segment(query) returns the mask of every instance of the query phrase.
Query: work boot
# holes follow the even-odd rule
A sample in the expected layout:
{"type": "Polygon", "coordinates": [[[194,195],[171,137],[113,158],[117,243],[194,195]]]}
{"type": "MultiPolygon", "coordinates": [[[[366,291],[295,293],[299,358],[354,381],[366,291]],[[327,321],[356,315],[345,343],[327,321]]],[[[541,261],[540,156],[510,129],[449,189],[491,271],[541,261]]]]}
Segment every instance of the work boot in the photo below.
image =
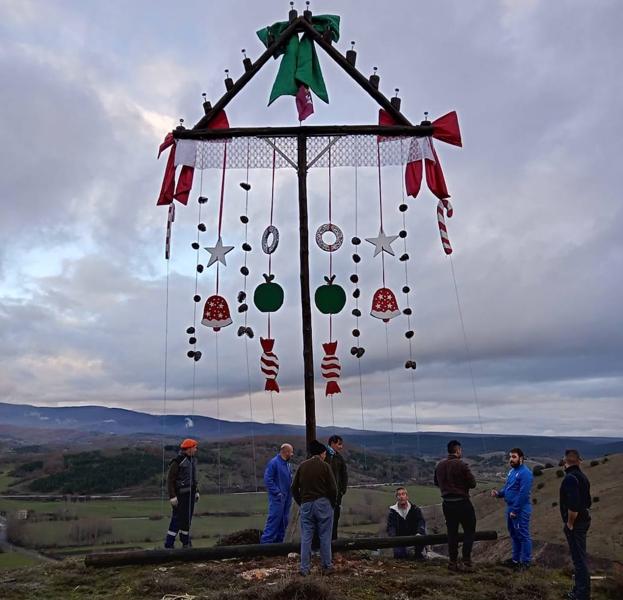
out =
{"type": "Polygon", "coordinates": [[[330,567],[322,568],[321,571],[321,575],[325,576],[329,576],[335,574],[335,570],[333,566],[328,566],[330,567]]]}
{"type": "Polygon", "coordinates": [[[463,560],[461,567],[461,570],[465,572],[472,572],[474,571],[474,567],[472,562],[471,559],[469,560],[463,560]]]}

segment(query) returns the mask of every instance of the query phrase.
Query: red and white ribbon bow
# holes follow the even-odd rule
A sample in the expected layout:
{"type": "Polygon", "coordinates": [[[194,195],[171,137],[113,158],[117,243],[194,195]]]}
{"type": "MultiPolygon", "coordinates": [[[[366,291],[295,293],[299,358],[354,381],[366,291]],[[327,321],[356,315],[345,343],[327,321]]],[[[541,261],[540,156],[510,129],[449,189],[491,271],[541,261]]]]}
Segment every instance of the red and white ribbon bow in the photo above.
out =
{"type": "Polygon", "coordinates": [[[322,360],[321,365],[322,376],[327,380],[325,394],[328,396],[333,394],[342,393],[337,381],[341,373],[341,366],[338,358],[336,355],[337,341],[333,342],[325,343],[322,344],[325,354],[322,360]]]}

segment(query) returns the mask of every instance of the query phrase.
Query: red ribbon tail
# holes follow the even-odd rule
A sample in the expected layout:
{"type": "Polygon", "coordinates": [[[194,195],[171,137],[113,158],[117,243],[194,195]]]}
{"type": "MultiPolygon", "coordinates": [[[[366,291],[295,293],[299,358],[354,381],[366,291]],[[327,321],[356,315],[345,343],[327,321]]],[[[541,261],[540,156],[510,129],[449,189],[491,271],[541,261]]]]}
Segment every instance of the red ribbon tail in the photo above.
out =
{"type": "Polygon", "coordinates": [[[274,379],[267,379],[265,385],[265,391],[273,391],[279,393],[280,389],[278,384],[276,380],[274,379]]]}
{"type": "Polygon", "coordinates": [[[326,396],[341,393],[341,389],[336,381],[329,381],[326,385],[326,390],[325,392],[326,396]]]}
{"type": "Polygon", "coordinates": [[[157,205],[167,205],[173,202],[175,183],[175,173],[176,169],[175,164],[175,146],[173,146],[170,151],[166,166],[161,189],[159,197],[157,201],[157,205]]]}
{"type": "Polygon", "coordinates": [[[188,201],[190,192],[192,188],[194,173],[194,167],[186,165],[184,165],[181,170],[178,180],[174,195],[174,198],[178,200],[181,204],[186,205],[188,201]]]}
{"type": "Polygon", "coordinates": [[[434,147],[431,144],[431,148],[434,156],[434,162],[429,159],[425,159],[425,166],[427,182],[430,191],[438,198],[442,200],[451,197],[448,192],[440,162],[434,147]]]}
{"type": "Polygon", "coordinates": [[[421,160],[411,162],[407,163],[405,171],[405,183],[407,195],[416,198],[419,192],[421,187],[423,172],[421,160]]]}

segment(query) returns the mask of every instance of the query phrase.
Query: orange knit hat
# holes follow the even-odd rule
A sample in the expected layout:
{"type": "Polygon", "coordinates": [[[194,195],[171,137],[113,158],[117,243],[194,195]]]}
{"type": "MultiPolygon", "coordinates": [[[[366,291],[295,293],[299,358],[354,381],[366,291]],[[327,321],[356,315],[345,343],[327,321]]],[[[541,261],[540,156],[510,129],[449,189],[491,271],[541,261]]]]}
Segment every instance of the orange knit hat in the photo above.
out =
{"type": "Polygon", "coordinates": [[[188,439],[184,439],[180,445],[181,450],[182,449],[187,449],[199,446],[197,441],[193,439],[187,438],[188,439]]]}

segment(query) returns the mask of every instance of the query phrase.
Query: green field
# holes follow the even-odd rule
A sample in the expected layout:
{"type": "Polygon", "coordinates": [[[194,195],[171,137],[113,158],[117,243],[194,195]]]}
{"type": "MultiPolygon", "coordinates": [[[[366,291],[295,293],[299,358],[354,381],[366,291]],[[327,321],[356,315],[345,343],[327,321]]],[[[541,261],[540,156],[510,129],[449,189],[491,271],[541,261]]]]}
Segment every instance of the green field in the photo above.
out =
{"type": "Polygon", "coordinates": [[[2,552],[0,555],[0,570],[5,569],[10,569],[31,566],[39,563],[36,559],[35,559],[17,552],[2,552]]]}

